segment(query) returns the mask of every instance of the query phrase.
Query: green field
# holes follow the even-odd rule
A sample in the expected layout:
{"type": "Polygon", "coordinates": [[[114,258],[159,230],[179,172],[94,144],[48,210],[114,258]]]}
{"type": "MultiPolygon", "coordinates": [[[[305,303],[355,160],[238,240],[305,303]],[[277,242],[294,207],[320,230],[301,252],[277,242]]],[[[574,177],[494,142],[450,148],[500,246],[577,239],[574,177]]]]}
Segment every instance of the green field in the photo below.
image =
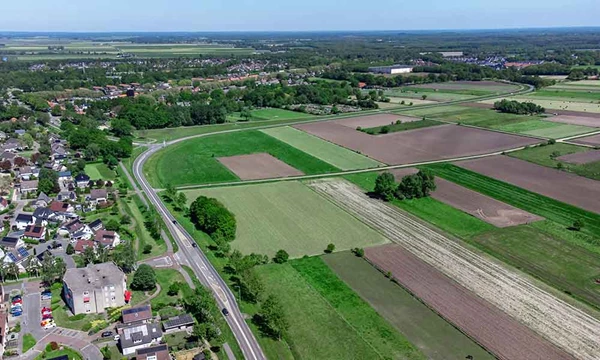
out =
{"type": "Polygon", "coordinates": [[[284,249],[293,257],[321,254],[329,243],[335,244],[337,250],[345,250],[355,247],[363,247],[388,242],[382,236],[317,194],[300,182],[293,181],[256,185],[248,185],[232,187],[189,190],[184,191],[190,203],[200,195],[217,198],[230,210],[235,214],[237,221],[237,235],[232,247],[246,254],[253,252],[273,256],[277,250],[284,249]]]}
{"type": "Polygon", "coordinates": [[[480,235],[472,239],[474,243],[485,251],[506,262],[536,277],[562,291],[595,306],[600,308],[600,287],[594,281],[600,277],[600,255],[589,251],[582,247],[555,237],[529,225],[523,225],[499,229],[480,235]]]}
{"type": "MultiPolygon", "coordinates": [[[[280,120],[301,119],[313,119],[317,117],[306,113],[275,108],[265,108],[261,109],[250,110],[252,117],[248,120],[252,121],[261,120],[275,120],[282,119],[280,120]]],[[[233,116],[236,120],[243,120],[239,113],[234,113],[233,116]]]]}
{"type": "Polygon", "coordinates": [[[522,122],[509,124],[496,127],[495,128],[503,131],[519,133],[548,138],[557,139],[586,133],[594,131],[596,129],[584,126],[574,125],[541,120],[530,120],[522,122]]]}
{"type": "Polygon", "coordinates": [[[511,156],[547,167],[557,168],[558,164],[560,163],[563,169],[591,179],[600,180],[600,161],[586,164],[571,164],[554,159],[559,156],[582,152],[591,151],[591,149],[574,145],[562,143],[557,143],[550,145],[533,147],[516,152],[511,153],[510,156],[511,156]]]}
{"type": "Polygon", "coordinates": [[[342,170],[349,170],[378,167],[383,164],[367,157],[304,132],[288,126],[262,130],[262,132],[288,144],[304,152],[332,165],[342,170]]]}
{"type": "Polygon", "coordinates": [[[331,272],[320,258],[308,258],[281,265],[272,264],[258,267],[256,271],[263,280],[267,291],[277,295],[281,302],[291,326],[284,338],[290,346],[295,358],[300,359],[421,359],[425,358],[369,306],[331,272]]]}
{"type": "Polygon", "coordinates": [[[238,177],[219,162],[216,158],[238,155],[266,152],[306,174],[317,174],[340,171],[338,169],[320,160],[259,131],[246,131],[242,132],[229,133],[187,140],[168,147],[156,153],[149,159],[144,168],[144,173],[152,185],[156,187],[164,187],[168,184],[179,186],[209,183],[239,181],[238,177]]]}
{"type": "MultiPolygon", "coordinates": [[[[430,197],[425,198],[408,200],[393,200],[392,204],[436,226],[447,233],[451,234],[460,238],[467,238],[494,229],[495,227],[473,216],[430,197]]],[[[344,177],[368,192],[373,191],[376,177],[378,173],[374,172],[345,175],[344,177]]]]}
{"type": "Polygon", "coordinates": [[[155,269],[156,276],[157,282],[160,285],[161,289],[158,295],[150,301],[152,308],[156,309],[161,307],[161,305],[173,305],[177,303],[181,297],[181,293],[178,295],[172,296],[168,294],[168,288],[172,283],[177,282],[186,283],[186,282],[183,276],[179,271],[172,269],[155,269]]]}
{"type": "Polygon", "coordinates": [[[90,164],[86,164],[84,171],[90,178],[92,180],[97,180],[101,179],[106,181],[107,180],[115,181],[115,173],[113,170],[109,169],[107,165],[103,163],[92,163],[90,164]]]}
{"type": "Polygon", "coordinates": [[[398,97],[406,99],[410,99],[413,98],[417,100],[423,100],[421,96],[425,95],[427,96],[425,100],[433,101],[446,102],[453,101],[466,100],[477,97],[476,96],[467,94],[456,93],[442,92],[436,92],[428,91],[431,89],[393,89],[391,90],[387,90],[384,92],[385,96],[392,97],[398,97]]]}
{"type": "Polygon", "coordinates": [[[582,100],[584,101],[589,100],[596,101],[600,101],[600,87],[598,87],[598,92],[587,91],[583,90],[584,91],[555,90],[546,89],[537,91],[527,96],[532,98],[536,97],[547,98],[545,97],[554,98],[558,98],[568,100],[577,101],[582,100]]]}
{"type": "Polygon", "coordinates": [[[600,239],[600,215],[593,213],[584,210],[526,190],[498,180],[493,179],[488,177],[451,164],[446,163],[423,166],[434,172],[435,175],[494,198],[521,209],[541,216],[567,227],[571,226],[575,220],[582,219],[586,223],[582,231],[600,239]]]}
{"type": "Polygon", "coordinates": [[[342,252],[324,256],[323,260],[336,274],[342,280],[376,311],[388,321],[424,354],[429,359],[437,360],[456,359],[463,359],[468,355],[472,355],[476,359],[495,359],[488,353],[469,338],[451,325],[401,287],[388,279],[366,261],[348,252],[342,252]]]}
{"type": "Polygon", "coordinates": [[[382,131],[383,128],[387,128],[387,133],[405,131],[434,126],[443,125],[444,123],[438,121],[426,119],[424,120],[405,122],[401,123],[363,129],[364,132],[377,135],[386,133],[382,131]]]}

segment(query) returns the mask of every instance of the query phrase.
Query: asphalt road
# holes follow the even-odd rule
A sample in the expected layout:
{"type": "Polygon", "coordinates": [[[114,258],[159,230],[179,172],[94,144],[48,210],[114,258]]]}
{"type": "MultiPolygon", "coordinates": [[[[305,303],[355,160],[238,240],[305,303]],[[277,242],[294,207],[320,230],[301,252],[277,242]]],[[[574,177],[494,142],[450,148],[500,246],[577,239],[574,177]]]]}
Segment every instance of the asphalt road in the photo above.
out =
{"type": "Polygon", "coordinates": [[[219,306],[228,310],[229,314],[225,319],[234,334],[243,354],[246,359],[257,359],[261,360],[266,358],[256,339],[251,331],[238,307],[235,297],[219,274],[199,248],[191,247],[194,240],[186,230],[178,224],[173,224],[173,219],[160,198],[150,186],[143,173],[143,166],[148,157],[163,147],[154,145],[136,159],[133,166],[134,175],[143,191],[162,217],[168,229],[179,246],[179,254],[185,257],[196,275],[203,285],[212,291],[219,306]]]}

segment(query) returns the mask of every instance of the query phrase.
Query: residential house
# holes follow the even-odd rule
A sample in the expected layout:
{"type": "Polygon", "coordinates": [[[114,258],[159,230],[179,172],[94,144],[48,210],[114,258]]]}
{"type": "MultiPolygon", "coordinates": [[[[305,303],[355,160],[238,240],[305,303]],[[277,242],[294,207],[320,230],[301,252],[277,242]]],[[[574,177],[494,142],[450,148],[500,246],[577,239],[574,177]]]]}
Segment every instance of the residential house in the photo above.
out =
{"type": "Polygon", "coordinates": [[[77,199],[77,194],[73,191],[62,191],[57,195],[56,200],[64,202],[67,201],[76,201],[77,199]]]}
{"type": "Polygon", "coordinates": [[[80,174],[75,177],[75,181],[78,188],[83,188],[87,187],[90,181],[90,177],[85,174],[80,174]]]}
{"type": "Polygon", "coordinates": [[[33,175],[33,172],[32,167],[28,166],[23,166],[23,167],[19,169],[19,178],[23,181],[29,181],[33,175]]]}
{"type": "Polygon", "coordinates": [[[37,200],[33,203],[33,207],[36,208],[44,207],[48,206],[51,202],[52,200],[48,195],[43,192],[41,192],[38,196],[37,200]]]}
{"type": "Polygon", "coordinates": [[[0,141],[2,141],[6,139],[7,138],[7,134],[5,132],[1,131],[0,132],[0,141]]]}
{"type": "Polygon", "coordinates": [[[58,180],[59,182],[72,181],[72,176],[71,171],[60,171],[62,172],[58,172],[58,180]]]}
{"type": "Polygon", "coordinates": [[[100,230],[95,233],[94,240],[99,244],[105,247],[114,248],[120,244],[120,235],[114,231],[100,230]]]}
{"type": "Polygon", "coordinates": [[[91,204],[96,205],[104,203],[108,200],[108,193],[106,189],[92,189],[87,197],[86,195],[86,201],[90,202],[91,204]]]}
{"type": "Polygon", "coordinates": [[[171,360],[168,347],[166,344],[162,344],[153,346],[136,350],[135,355],[136,360],[171,360]]]}
{"type": "Polygon", "coordinates": [[[9,205],[9,204],[7,199],[3,197],[0,197],[0,212],[1,212],[7,209],[9,205]]]}
{"type": "Polygon", "coordinates": [[[68,218],[64,213],[56,212],[51,209],[47,207],[39,207],[34,210],[33,215],[35,219],[35,223],[39,225],[47,225],[49,222],[54,223],[59,223],[64,221],[68,218]]]}
{"type": "Polygon", "coordinates": [[[19,137],[24,135],[26,132],[26,131],[22,129],[18,129],[14,131],[15,134],[19,136],[19,137]]]}
{"type": "Polygon", "coordinates": [[[23,149],[19,140],[14,138],[9,138],[2,146],[2,150],[5,151],[11,152],[15,152],[23,149]]]}
{"type": "Polygon", "coordinates": [[[45,227],[40,225],[28,225],[25,229],[24,235],[22,235],[26,238],[30,238],[33,239],[40,240],[44,239],[45,233],[45,227]]]}
{"type": "Polygon", "coordinates": [[[101,219],[96,219],[88,225],[93,232],[96,232],[102,229],[104,229],[104,224],[103,224],[101,219]]]}
{"type": "Polygon", "coordinates": [[[14,164],[14,159],[18,156],[14,153],[6,151],[4,151],[0,156],[0,160],[3,161],[3,162],[8,160],[13,166],[14,164]]]}
{"type": "Polygon", "coordinates": [[[29,225],[35,224],[35,218],[30,214],[19,213],[16,217],[15,220],[15,224],[14,224],[18,230],[23,230],[29,225]]]}
{"type": "Polygon", "coordinates": [[[79,254],[84,252],[86,248],[90,247],[91,248],[95,249],[95,247],[96,243],[94,241],[90,240],[78,240],[75,244],[74,249],[75,253],[79,254]]]}
{"type": "Polygon", "coordinates": [[[92,238],[93,234],[92,230],[85,224],[78,219],[74,219],[64,224],[59,228],[59,232],[63,235],[69,235],[72,242],[83,239],[85,240],[89,240],[92,238]]]}
{"type": "Polygon", "coordinates": [[[126,288],[126,276],[114,263],[109,262],[93,265],[91,264],[84,268],[75,268],[67,269],[63,278],[63,296],[68,306],[75,315],[79,314],[102,313],[107,308],[125,306],[125,300],[124,295],[126,288]]]}
{"type": "Polygon", "coordinates": [[[14,263],[16,264],[20,272],[25,272],[25,262],[30,256],[28,250],[24,247],[19,247],[6,253],[6,256],[4,256],[4,252],[0,253],[0,258],[3,258],[5,264],[14,263]]]}
{"type": "Polygon", "coordinates": [[[32,192],[36,192],[38,188],[38,180],[32,180],[28,181],[22,181],[20,184],[20,192],[23,194],[27,194],[32,192]]]}
{"type": "Polygon", "coordinates": [[[0,247],[1,247],[8,250],[12,250],[25,246],[25,244],[21,237],[10,236],[6,236],[0,240],[0,247]]]}
{"type": "Polygon", "coordinates": [[[122,310],[122,320],[124,324],[129,325],[149,322],[152,318],[152,313],[151,306],[148,304],[141,306],[122,310]]]}
{"type": "Polygon", "coordinates": [[[186,313],[187,314],[182,314],[178,316],[172,317],[162,323],[165,334],[166,333],[181,331],[185,330],[190,327],[192,327],[195,323],[194,319],[191,315],[186,313]]]}
{"type": "Polygon", "coordinates": [[[121,346],[122,352],[126,356],[134,354],[138,350],[148,348],[154,345],[159,344],[162,338],[162,331],[160,328],[159,324],[152,323],[150,324],[147,323],[143,324],[139,324],[121,328],[117,330],[120,336],[119,342],[121,346]]]}
{"type": "Polygon", "coordinates": [[[71,213],[74,211],[74,207],[70,204],[66,202],[57,201],[53,201],[50,205],[50,210],[60,213],[71,213]]]}

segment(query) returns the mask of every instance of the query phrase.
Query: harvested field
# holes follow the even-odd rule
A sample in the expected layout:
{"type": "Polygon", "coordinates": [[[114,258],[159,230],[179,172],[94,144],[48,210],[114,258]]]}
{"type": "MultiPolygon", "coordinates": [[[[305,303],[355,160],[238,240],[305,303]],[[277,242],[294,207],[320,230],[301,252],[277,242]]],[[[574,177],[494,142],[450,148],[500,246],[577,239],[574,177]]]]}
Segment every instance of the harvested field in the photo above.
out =
{"type": "Polygon", "coordinates": [[[333,121],[298,125],[294,127],[334,143],[357,151],[381,162],[388,164],[400,164],[453,158],[506,150],[539,143],[539,140],[513,135],[509,135],[472,128],[453,125],[444,125],[394,133],[375,137],[338,124],[333,121]]]}
{"type": "Polygon", "coordinates": [[[385,272],[390,271],[392,275],[399,283],[445,318],[477,341],[499,358],[506,359],[569,359],[568,355],[563,353],[529,329],[494,306],[458,284],[448,279],[444,274],[422,261],[399,245],[394,244],[365,249],[365,257],[385,272]]]}
{"type": "Polygon", "coordinates": [[[398,119],[402,122],[408,122],[417,120],[421,120],[419,118],[389,114],[377,114],[379,115],[362,116],[343,119],[331,121],[333,123],[356,129],[357,127],[366,128],[376,127],[380,126],[389,125],[396,122],[398,119]]]}
{"type": "Polygon", "coordinates": [[[593,146],[600,146],[600,133],[596,135],[579,138],[575,140],[571,140],[571,142],[581,144],[593,146]]]}
{"type": "Polygon", "coordinates": [[[256,153],[258,154],[232,156],[228,157],[221,157],[217,160],[243,180],[250,180],[285,177],[302,175],[305,174],[267,153],[256,153]]]}
{"type": "Polygon", "coordinates": [[[506,227],[529,223],[542,220],[543,218],[514,207],[453,183],[441,178],[435,178],[437,189],[430,195],[435,199],[461,210],[495,226],[500,227],[506,227]]]}
{"type": "Polygon", "coordinates": [[[557,160],[566,162],[574,164],[585,164],[600,161],[600,150],[593,150],[591,151],[578,153],[565,155],[558,157],[557,160]]]}
{"type": "Polygon", "coordinates": [[[569,173],[534,164],[508,156],[496,156],[459,162],[455,164],[467,169],[508,183],[525,189],[596,213],[600,213],[600,182],[569,173]]]}
{"type": "Polygon", "coordinates": [[[547,118],[547,120],[555,122],[565,123],[566,124],[579,125],[591,127],[600,127],[600,118],[595,117],[579,116],[561,115],[547,118]]]}
{"type": "MultiPolygon", "coordinates": [[[[578,359],[597,359],[600,352],[600,322],[581,311],[540,289],[527,278],[465,248],[460,244],[435,231],[409,216],[377,200],[369,198],[357,187],[343,180],[312,181],[313,189],[374,228],[378,229],[391,240],[403,247],[384,248],[381,260],[383,266],[389,265],[401,283],[437,307],[442,311],[485,347],[502,359],[567,359],[571,357],[540,338],[519,323],[524,324],[578,359]],[[462,289],[443,275],[447,276],[466,289],[462,289]],[[498,311],[481,299],[485,300],[498,307],[498,311]],[[465,305],[469,295],[474,299],[465,305]],[[437,268],[442,274],[431,267],[437,268]]],[[[376,262],[378,252],[366,252],[376,262]]]]}

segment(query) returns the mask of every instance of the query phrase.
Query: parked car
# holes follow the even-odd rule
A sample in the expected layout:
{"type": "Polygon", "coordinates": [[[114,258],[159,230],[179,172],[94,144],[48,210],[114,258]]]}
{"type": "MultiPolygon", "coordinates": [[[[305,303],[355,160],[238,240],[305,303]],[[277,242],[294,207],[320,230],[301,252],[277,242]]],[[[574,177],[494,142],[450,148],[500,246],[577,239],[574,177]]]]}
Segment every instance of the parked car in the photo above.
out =
{"type": "Polygon", "coordinates": [[[104,337],[109,337],[113,336],[113,332],[111,331],[106,331],[102,333],[101,336],[101,337],[106,338],[104,337]]]}
{"type": "Polygon", "coordinates": [[[23,312],[21,311],[23,310],[19,311],[11,312],[11,315],[15,317],[21,316],[23,312]]]}
{"type": "Polygon", "coordinates": [[[56,327],[57,325],[53,322],[48,324],[47,324],[42,327],[45,329],[45,330],[56,327]]]}
{"type": "Polygon", "coordinates": [[[14,299],[12,302],[13,305],[17,304],[21,304],[23,303],[22,299],[14,299]]]}
{"type": "Polygon", "coordinates": [[[113,339],[115,340],[113,341],[119,341],[120,337],[120,335],[119,334],[115,334],[113,339]]]}
{"type": "Polygon", "coordinates": [[[53,321],[53,316],[50,314],[46,314],[48,315],[43,315],[42,318],[42,320],[47,320],[52,319],[53,321]]]}

